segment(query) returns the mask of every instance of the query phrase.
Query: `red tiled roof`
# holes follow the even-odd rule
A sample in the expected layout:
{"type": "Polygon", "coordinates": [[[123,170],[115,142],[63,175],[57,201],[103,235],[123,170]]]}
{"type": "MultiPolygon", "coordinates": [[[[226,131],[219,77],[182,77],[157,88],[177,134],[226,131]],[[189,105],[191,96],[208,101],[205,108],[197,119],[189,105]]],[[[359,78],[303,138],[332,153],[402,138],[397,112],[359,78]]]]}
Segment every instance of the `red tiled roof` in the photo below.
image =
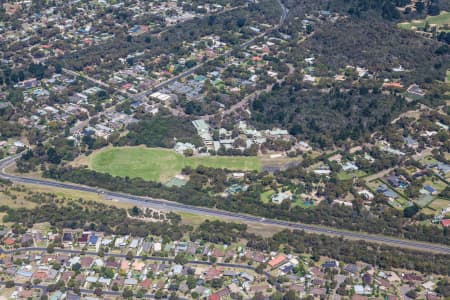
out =
{"type": "Polygon", "coordinates": [[[207,270],[205,277],[206,280],[209,280],[215,278],[220,277],[221,273],[222,275],[223,270],[214,268],[211,268],[207,270]]]}
{"type": "Polygon", "coordinates": [[[91,257],[82,257],[80,260],[80,264],[83,268],[87,268],[88,267],[92,264],[93,260],[93,258],[91,257]]]}
{"type": "Polygon", "coordinates": [[[19,297],[23,299],[32,298],[34,291],[32,290],[22,290],[21,292],[20,290],[19,297]]]}
{"type": "Polygon", "coordinates": [[[144,280],[140,283],[140,285],[142,288],[147,289],[151,286],[152,283],[153,282],[148,279],[146,279],[144,280]]]}
{"type": "Polygon", "coordinates": [[[47,273],[43,271],[38,271],[33,274],[33,279],[40,279],[41,281],[46,279],[47,277],[47,273]]]}
{"type": "Polygon", "coordinates": [[[445,219],[441,221],[441,225],[444,227],[446,227],[450,226],[450,219],[445,219]]]}
{"type": "Polygon", "coordinates": [[[15,241],[13,240],[15,239],[10,238],[6,238],[3,242],[4,244],[9,246],[13,245],[15,241]]]}
{"type": "Polygon", "coordinates": [[[65,271],[67,272],[63,272],[61,275],[61,276],[60,280],[65,281],[67,281],[72,277],[73,273],[74,272],[69,271],[65,271]]]}
{"type": "Polygon", "coordinates": [[[274,267],[278,265],[283,262],[286,258],[286,256],[282,254],[277,255],[275,258],[274,258],[268,262],[268,264],[270,267],[274,267]]]}
{"type": "Polygon", "coordinates": [[[266,284],[261,284],[263,285],[255,285],[250,287],[250,290],[255,293],[263,292],[267,290],[267,289],[271,287],[270,286],[266,284]]]}
{"type": "Polygon", "coordinates": [[[404,276],[404,280],[413,281],[421,281],[423,280],[421,276],[414,274],[405,274],[404,276]]]}
{"type": "Polygon", "coordinates": [[[404,86],[401,83],[397,82],[387,82],[383,84],[383,87],[388,88],[401,88],[404,86]]]}
{"type": "Polygon", "coordinates": [[[81,274],[77,275],[75,279],[76,279],[76,281],[82,284],[84,284],[85,278],[85,276],[81,274]]]}
{"type": "Polygon", "coordinates": [[[218,249],[213,249],[212,255],[215,257],[223,257],[224,255],[222,251],[218,249]]]}
{"type": "Polygon", "coordinates": [[[212,294],[209,296],[209,300],[220,300],[220,297],[216,294],[212,294]]]}

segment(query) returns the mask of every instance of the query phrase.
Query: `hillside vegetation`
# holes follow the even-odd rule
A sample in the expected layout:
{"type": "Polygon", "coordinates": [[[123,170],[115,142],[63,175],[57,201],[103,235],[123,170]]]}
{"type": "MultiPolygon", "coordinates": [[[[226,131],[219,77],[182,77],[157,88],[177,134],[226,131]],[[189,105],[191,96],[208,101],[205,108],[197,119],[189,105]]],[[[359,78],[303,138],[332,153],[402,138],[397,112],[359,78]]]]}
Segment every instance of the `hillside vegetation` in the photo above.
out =
{"type": "MultiPolygon", "coordinates": [[[[436,40],[426,38],[413,32],[398,28],[396,20],[405,19],[395,7],[405,5],[410,1],[376,1],[364,0],[342,1],[325,1],[285,0],[286,4],[290,10],[285,32],[291,36],[286,60],[298,70],[281,85],[275,85],[271,92],[262,94],[251,104],[253,124],[262,129],[277,127],[286,128],[294,135],[302,139],[308,139],[318,146],[325,148],[344,143],[349,139],[363,141],[375,130],[383,130],[388,123],[404,111],[415,108],[418,102],[407,99],[405,93],[382,91],[383,81],[399,81],[406,87],[416,83],[428,93],[418,101],[430,106],[442,105],[445,101],[443,87],[439,84],[445,80],[447,70],[450,66],[450,52],[447,46],[436,40]],[[336,15],[335,19],[329,19],[321,21],[314,19],[313,32],[305,38],[301,20],[322,9],[336,15]],[[368,75],[358,77],[354,68],[363,68],[367,70],[368,75]],[[315,82],[309,82],[302,79],[307,75],[316,78],[315,82]],[[400,66],[406,71],[397,73],[392,70],[400,66]],[[345,78],[342,82],[334,79],[338,74],[345,78]],[[304,61],[308,58],[313,58],[314,62],[310,65],[304,61]]],[[[436,5],[431,0],[430,5],[436,5]]]]}

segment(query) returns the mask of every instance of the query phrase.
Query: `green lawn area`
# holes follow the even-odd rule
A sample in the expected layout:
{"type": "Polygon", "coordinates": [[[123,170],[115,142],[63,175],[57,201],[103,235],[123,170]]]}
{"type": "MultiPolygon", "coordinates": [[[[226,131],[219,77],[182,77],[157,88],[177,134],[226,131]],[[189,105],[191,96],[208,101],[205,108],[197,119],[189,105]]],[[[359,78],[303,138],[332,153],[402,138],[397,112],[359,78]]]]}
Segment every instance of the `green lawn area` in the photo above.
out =
{"type": "Polygon", "coordinates": [[[214,168],[227,168],[231,170],[261,170],[261,163],[259,157],[226,157],[222,156],[200,157],[186,157],[171,150],[158,148],[148,148],[140,146],[141,147],[130,147],[106,148],[95,153],[88,157],[88,164],[89,168],[99,172],[106,173],[116,176],[135,178],[140,177],[147,180],[158,181],[164,182],[179,173],[184,167],[189,166],[194,168],[201,165],[214,168]]]}
{"type": "Polygon", "coordinates": [[[407,199],[406,200],[403,196],[399,195],[399,196],[396,200],[395,198],[395,202],[396,202],[402,206],[402,207],[406,207],[408,202],[407,199]]]}
{"type": "Polygon", "coordinates": [[[434,164],[438,162],[438,161],[431,156],[426,156],[426,157],[421,159],[420,162],[423,164],[434,164]]]}
{"type": "Polygon", "coordinates": [[[271,189],[268,190],[263,192],[260,196],[260,200],[265,203],[270,203],[271,201],[271,196],[275,194],[275,191],[271,189]]]}
{"type": "Polygon", "coordinates": [[[337,179],[341,181],[348,180],[352,179],[353,178],[353,174],[342,171],[337,174],[337,179]]]}
{"type": "Polygon", "coordinates": [[[423,30],[424,27],[426,22],[431,25],[435,24],[436,25],[440,28],[442,26],[446,24],[450,24],[450,12],[442,11],[440,15],[436,16],[429,16],[425,19],[419,20],[414,20],[410,22],[406,22],[398,24],[399,27],[403,29],[411,29],[414,27],[419,30],[423,30]]]}
{"type": "Polygon", "coordinates": [[[291,205],[294,207],[300,207],[304,209],[308,209],[314,207],[314,202],[313,202],[309,204],[305,204],[305,200],[300,198],[293,201],[292,201],[291,205]]]}
{"type": "Polygon", "coordinates": [[[433,201],[434,197],[429,195],[425,195],[427,196],[421,196],[413,201],[416,204],[421,208],[423,208],[430,204],[433,201]]]}

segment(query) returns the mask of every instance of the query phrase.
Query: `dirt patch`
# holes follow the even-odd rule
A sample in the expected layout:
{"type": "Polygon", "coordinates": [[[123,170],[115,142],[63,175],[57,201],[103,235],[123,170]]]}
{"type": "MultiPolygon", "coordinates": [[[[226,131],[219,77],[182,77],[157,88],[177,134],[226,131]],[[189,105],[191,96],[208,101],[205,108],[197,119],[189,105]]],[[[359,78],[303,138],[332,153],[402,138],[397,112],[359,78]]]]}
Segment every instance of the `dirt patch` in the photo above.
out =
{"type": "Polygon", "coordinates": [[[265,237],[270,237],[279,232],[280,232],[286,228],[284,228],[276,226],[264,225],[256,223],[247,223],[248,227],[247,232],[252,233],[265,237]]]}

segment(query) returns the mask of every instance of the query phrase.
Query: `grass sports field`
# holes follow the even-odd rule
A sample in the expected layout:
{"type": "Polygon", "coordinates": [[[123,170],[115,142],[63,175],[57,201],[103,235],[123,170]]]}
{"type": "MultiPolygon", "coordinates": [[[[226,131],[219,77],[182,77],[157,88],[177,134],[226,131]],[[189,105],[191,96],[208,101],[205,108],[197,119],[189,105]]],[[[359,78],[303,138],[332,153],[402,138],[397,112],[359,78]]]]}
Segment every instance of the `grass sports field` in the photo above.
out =
{"type": "Polygon", "coordinates": [[[426,19],[422,20],[414,20],[411,22],[406,22],[398,24],[399,27],[403,29],[411,29],[414,27],[419,30],[423,30],[424,27],[427,22],[431,25],[437,25],[439,29],[440,28],[445,25],[450,23],[450,12],[442,11],[440,15],[436,16],[428,16],[426,19]]]}
{"type": "Polygon", "coordinates": [[[218,156],[208,157],[186,157],[171,150],[157,148],[135,147],[124,147],[114,148],[110,147],[97,152],[88,157],[88,167],[101,173],[108,173],[112,175],[133,178],[140,177],[147,180],[158,181],[164,182],[179,173],[186,166],[196,167],[201,165],[216,168],[227,168],[233,170],[260,170],[262,166],[259,157],[222,157],[218,156]]]}

